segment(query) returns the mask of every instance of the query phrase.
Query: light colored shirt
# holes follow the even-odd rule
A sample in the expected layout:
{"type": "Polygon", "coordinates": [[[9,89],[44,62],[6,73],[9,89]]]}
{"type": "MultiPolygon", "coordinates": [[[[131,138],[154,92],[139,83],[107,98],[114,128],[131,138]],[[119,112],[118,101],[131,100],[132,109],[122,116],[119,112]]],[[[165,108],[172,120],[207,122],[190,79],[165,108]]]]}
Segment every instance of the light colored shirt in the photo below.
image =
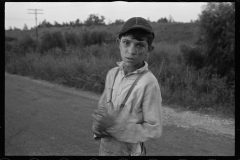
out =
{"type": "MultiPolygon", "coordinates": [[[[162,131],[162,127],[163,121],[161,104],[162,100],[160,89],[158,82],[156,78],[151,72],[146,72],[141,78],[136,85],[129,97],[119,116],[115,116],[116,118],[116,124],[106,130],[113,137],[120,141],[128,143],[133,143],[132,148],[137,155],[141,151],[140,147],[140,143],[151,139],[160,138],[162,131]]],[[[127,93],[134,81],[142,71],[148,70],[148,65],[145,61],[145,65],[137,70],[126,75],[124,74],[123,67],[123,61],[116,63],[120,66],[114,68],[109,71],[106,78],[105,89],[98,103],[99,107],[107,107],[108,110],[113,110],[108,112],[113,114],[117,111],[119,111],[119,108],[125,98],[127,93]],[[112,101],[113,107],[111,108],[107,103],[110,98],[110,90],[112,89],[112,85],[117,68],[121,69],[120,70],[115,80],[113,88],[112,97],[112,101]]]]}

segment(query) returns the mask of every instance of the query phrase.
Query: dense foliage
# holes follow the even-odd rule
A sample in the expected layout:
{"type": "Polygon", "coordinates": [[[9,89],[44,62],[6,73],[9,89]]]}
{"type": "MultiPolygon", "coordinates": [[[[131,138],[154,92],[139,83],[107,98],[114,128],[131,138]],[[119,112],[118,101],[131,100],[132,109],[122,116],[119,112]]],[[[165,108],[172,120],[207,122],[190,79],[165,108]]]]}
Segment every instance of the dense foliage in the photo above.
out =
{"type": "Polygon", "coordinates": [[[228,83],[233,85],[235,78],[235,2],[227,3],[208,3],[205,7],[200,17],[199,23],[200,27],[200,35],[201,35],[199,39],[198,44],[203,50],[204,56],[205,54],[204,66],[210,67],[209,74],[217,74],[221,77],[227,77],[228,83]]]}

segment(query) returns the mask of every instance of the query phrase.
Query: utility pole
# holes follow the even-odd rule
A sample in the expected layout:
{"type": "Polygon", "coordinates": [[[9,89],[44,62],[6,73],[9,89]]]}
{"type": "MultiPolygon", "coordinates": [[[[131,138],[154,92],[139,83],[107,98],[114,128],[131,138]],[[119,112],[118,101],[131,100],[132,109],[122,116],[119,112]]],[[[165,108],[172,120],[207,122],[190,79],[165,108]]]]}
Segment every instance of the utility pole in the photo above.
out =
{"type": "Polygon", "coordinates": [[[36,12],[32,13],[27,13],[30,14],[35,14],[36,26],[36,31],[37,43],[37,53],[38,51],[39,46],[38,45],[39,45],[38,42],[38,31],[37,27],[38,29],[37,20],[37,14],[42,14],[44,13],[39,13],[36,11],[44,11],[41,9],[29,9],[27,10],[32,10],[36,12]]]}

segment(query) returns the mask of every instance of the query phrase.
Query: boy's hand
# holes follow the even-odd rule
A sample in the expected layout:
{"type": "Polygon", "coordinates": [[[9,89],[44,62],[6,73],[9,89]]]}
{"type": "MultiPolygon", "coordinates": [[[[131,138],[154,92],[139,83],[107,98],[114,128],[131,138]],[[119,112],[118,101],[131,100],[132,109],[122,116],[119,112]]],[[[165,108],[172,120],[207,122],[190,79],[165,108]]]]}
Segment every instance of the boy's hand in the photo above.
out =
{"type": "Polygon", "coordinates": [[[101,132],[101,133],[97,131],[94,131],[94,133],[97,137],[101,138],[110,137],[112,136],[110,135],[109,134],[105,132],[101,132]]]}
{"type": "Polygon", "coordinates": [[[115,119],[106,112],[101,110],[95,110],[93,114],[92,115],[97,124],[99,129],[101,130],[105,130],[105,129],[110,127],[114,125],[115,123],[115,119]]]}
{"type": "Polygon", "coordinates": [[[100,128],[98,123],[95,121],[94,121],[92,129],[94,133],[94,134],[98,135],[102,134],[105,130],[105,128],[100,128]]]}

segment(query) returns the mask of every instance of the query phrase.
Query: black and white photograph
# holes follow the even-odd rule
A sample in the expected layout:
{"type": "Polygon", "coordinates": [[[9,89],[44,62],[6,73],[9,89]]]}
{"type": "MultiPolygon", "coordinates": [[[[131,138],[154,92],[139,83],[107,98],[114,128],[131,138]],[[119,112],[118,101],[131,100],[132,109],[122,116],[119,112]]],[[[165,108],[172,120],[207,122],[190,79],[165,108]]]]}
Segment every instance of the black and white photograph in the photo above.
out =
{"type": "Polygon", "coordinates": [[[5,77],[4,126],[0,126],[4,133],[4,156],[59,156],[63,157],[74,156],[177,156],[218,156],[231,157],[236,156],[235,143],[235,2],[130,2],[124,1],[102,2],[42,2],[38,1],[26,2],[9,2],[4,3],[5,53],[5,77]]]}

